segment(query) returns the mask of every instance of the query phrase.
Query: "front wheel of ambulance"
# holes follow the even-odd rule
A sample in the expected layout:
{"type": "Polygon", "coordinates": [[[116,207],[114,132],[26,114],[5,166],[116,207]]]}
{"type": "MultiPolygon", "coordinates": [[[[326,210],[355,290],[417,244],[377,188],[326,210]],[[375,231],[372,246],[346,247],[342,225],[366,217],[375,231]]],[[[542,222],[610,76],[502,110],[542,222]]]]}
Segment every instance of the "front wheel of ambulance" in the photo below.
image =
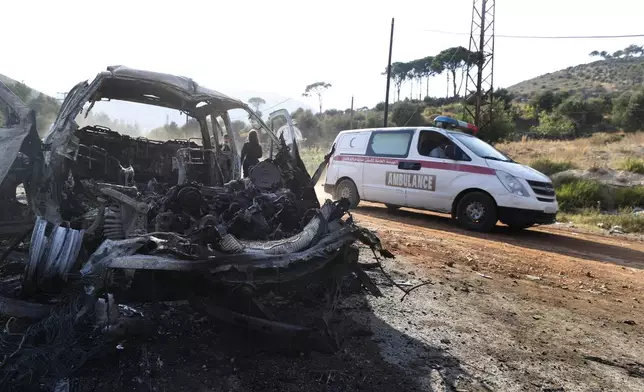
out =
{"type": "Polygon", "coordinates": [[[457,206],[457,213],[456,215],[458,223],[466,229],[481,232],[486,232],[491,230],[495,225],[497,221],[497,216],[496,205],[493,199],[486,194],[479,192],[473,192],[467,194],[462,197],[457,206]]]}
{"type": "Polygon", "coordinates": [[[345,198],[349,200],[351,209],[357,207],[360,202],[360,198],[357,189],[355,185],[352,181],[348,179],[344,179],[337,185],[335,197],[338,199],[345,198]]]}

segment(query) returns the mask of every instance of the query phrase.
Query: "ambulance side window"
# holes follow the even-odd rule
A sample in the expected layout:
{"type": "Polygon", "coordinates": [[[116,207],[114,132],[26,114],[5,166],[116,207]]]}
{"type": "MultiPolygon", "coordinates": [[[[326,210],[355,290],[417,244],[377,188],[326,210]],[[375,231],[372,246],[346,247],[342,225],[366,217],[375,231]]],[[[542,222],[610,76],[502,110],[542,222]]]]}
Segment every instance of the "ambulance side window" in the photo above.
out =
{"type": "Polygon", "coordinates": [[[456,160],[469,161],[472,159],[450,140],[445,136],[437,132],[431,131],[421,131],[418,140],[417,150],[420,155],[433,158],[449,159],[445,154],[445,146],[453,146],[456,148],[457,156],[456,160]]]}
{"type": "Polygon", "coordinates": [[[408,131],[374,131],[370,138],[367,150],[367,155],[371,156],[386,157],[404,158],[408,156],[410,146],[413,135],[413,131],[408,131]]]}

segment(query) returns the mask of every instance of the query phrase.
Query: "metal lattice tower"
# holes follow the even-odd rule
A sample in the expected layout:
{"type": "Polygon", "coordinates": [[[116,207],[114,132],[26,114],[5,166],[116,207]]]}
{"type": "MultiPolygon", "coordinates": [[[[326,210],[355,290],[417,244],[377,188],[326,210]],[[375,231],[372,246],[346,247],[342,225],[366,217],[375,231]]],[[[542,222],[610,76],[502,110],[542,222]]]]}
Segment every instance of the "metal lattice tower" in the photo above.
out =
{"type": "Polygon", "coordinates": [[[466,82],[466,104],[475,106],[473,110],[466,105],[466,110],[481,131],[490,124],[492,117],[494,50],[494,30],[495,0],[473,0],[473,5],[469,51],[477,56],[476,61],[468,66],[466,82]]]}

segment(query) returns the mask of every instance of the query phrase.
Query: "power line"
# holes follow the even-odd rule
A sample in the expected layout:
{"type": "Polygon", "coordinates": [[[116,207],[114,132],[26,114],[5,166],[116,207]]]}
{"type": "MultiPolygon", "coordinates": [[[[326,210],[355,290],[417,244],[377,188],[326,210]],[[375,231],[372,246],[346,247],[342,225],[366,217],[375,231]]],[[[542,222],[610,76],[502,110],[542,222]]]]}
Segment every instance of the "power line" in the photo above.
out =
{"type": "Polygon", "coordinates": [[[584,36],[531,36],[509,35],[495,35],[495,37],[504,38],[534,39],[602,39],[625,38],[629,38],[644,37],[644,34],[632,34],[628,35],[606,35],[584,36]]]}
{"type": "MultiPolygon", "coordinates": [[[[644,34],[637,34],[615,35],[598,35],[576,36],[546,36],[524,35],[513,35],[495,34],[495,38],[503,38],[526,39],[601,39],[624,38],[633,38],[644,37],[644,34]]],[[[462,32],[453,32],[441,30],[429,29],[419,29],[419,30],[436,33],[452,35],[470,35],[470,33],[462,32]]]]}
{"type": "Polygon", "coordinates": [[[263,111],[267,111],[280,105],[292,99],[290,98],[288,98],[268,108],[263,108],[263,111]]]}

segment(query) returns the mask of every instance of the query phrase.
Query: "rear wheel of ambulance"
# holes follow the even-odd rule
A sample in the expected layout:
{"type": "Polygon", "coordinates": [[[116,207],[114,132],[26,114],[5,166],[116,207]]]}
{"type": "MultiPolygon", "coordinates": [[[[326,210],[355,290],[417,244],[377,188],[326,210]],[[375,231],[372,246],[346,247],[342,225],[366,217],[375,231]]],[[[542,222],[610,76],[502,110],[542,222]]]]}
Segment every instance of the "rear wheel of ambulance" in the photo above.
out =
{"type": "Polygon", "coordinates": [[[335,197],[338,200],[342,198],[348,199],[350,203],[350,208],[354,208],[357,207],[360,201],[360,198],[356,187],[352,180],[348,179],[344,179],[337,185],[335,197]]]}
{"type": "Polygon", "coordinates": [[[489,231],[496,225],[497,219],[497,212],[496,205],[493,199],[485,193],[479,192],[473,192],[467,194],[462,197],[457,206],[457,212],[456,217],[459,224],[465,228],[474,231],[485,232],[489,231]]]}

